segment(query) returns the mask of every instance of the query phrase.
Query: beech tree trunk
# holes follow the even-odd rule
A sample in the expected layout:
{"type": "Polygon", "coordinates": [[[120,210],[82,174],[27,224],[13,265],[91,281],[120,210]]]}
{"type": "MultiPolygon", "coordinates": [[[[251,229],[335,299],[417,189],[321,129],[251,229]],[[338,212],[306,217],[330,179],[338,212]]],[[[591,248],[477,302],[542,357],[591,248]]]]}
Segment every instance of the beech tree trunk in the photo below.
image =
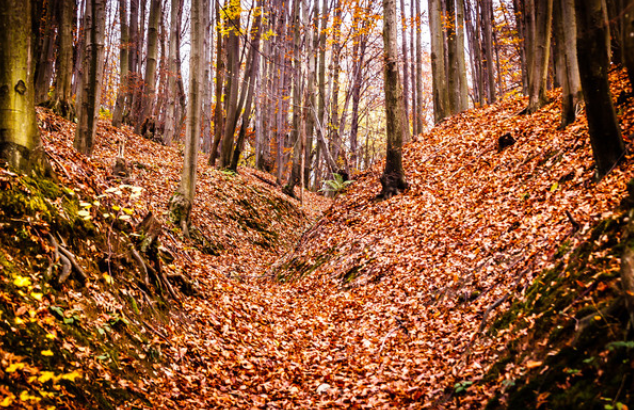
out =
{"type": "Polygon", "coordinates": [[[216,57],[215,99],[214,122],[214,139],[210,151],[208,164],[213,167],[215,166],[218,155],[218,148],[222,139],[223,121],[224,117],[223,114],[222,103],[224,76],[225,67],[223,57],[223,37],[222,32],[223,20],[220,16],[219,4],[216,8],[217,34],[216,57]]]}
{"type": "MultiPolygon", "coordinates": [[[[444,46],[442,20],[441,21],[442,12],[440,0],[428,0],[429,20],[431,40],[432,89],[434,108],[434,117],[435,123],[439,123],[449,115],[449,106],[447,90],[445,79],[446,73],[444,54],[444,46]]],[[[416,105],[420,108],[422,105],[422,87],[419,87],[418,82],[423,80],[419,78],[422,76],[422,64],[419,57],[420,41],[420,30],[418,31],[416,48],[417,47],[417,97],[419,101],[416,105]]],[[[416,128],[420,131],[423,125],[419,123],[416,128]]]]}
{"type": "Polygon", "coordinates": [[[530,71],[529,80],[529,103],[526,112],[530,114],[536,111],[545,105],[548,101],[546,94],[548,73],[548,67],[550,60],[550,47],[552,28],[552,22],[553,0],[547,0],[541,1],[535,0],[534,6],[535,10],[534,26],[529,29],[532,31],[530,38],[532,42],[530,46],[532,48],[531,57],[528,62],[530,71]]]}
{"type": "Polygon", "coordinates": [[[224,134],[221,144],[220,160],[218,166],[219,169],[224,169],[230,166],[234,143],[234,137],[236,126],[238,110],[238,96],[239,86],[240,64],[239,54],[240,50],[240,38],[237,30],[240,30],[240,3],[235,1],[230,1],[227,11],[227,23],[228,31],[226,49],[227,57],[226,94],[226,120],[224,134]]]}
{"type": "Polygon", "coordinates": [[[403,87],[405,110],[405,115],[407,119],[407,125],[409,130],[409,61],[409,56],[407,40],[407,21],[405,9],[405,0],[400,0],[401,15],[402,33],[402,38],[403,70],[403,87]]]}
{"type": "Polygon", "coordinates": [[[104,67],[104,45],[106,0],[89,0],[87,4],[86,12],[87,16],[86,21],[90,24],[88,28],[86,57],[83,62],[84,66],[83,87],[83,96],[81,106],[78,113],[78,121],[74,141],[74,148],[79,152],[88,156],[92,155],[101,99],[101,89],[104,67]]]}
{"type": "MultiPolygon", "coordinates": [[[[492,4],[492,0],[482,0],[481,3],[482,28],[483,40],[483,46],[485,61],[484,65],[483,65],[486,84],[486,94],[488,103],[493,104],[496,100],[495,75],[493,67],[494,67],[493,52],[493,37],[492,33],[493,23],[492,15],[493,11],[492,4]]],[[[553,0],[545,0],[549,2],[553,0]]]]}
{"type": "Polygon", "coordinates": [[[404,108],[404,104],[398,68],[396,0],[383,0],[384,13],[383,24],[384,54],[384,65],[385,98],[387,129],[387,141],[386,164],[381,178],[382,190],[380,196],[385,199],[389,198],[408,188],[408,183],[406,182],[402,163],[402,156],[403,118],[402,112],[404,108]]]}
{"type": "Polygon", "coordinates": [[[50,89],[54,71],[55,55],[55,42],[57,23],[55,8],[55,4],[53,0],[42,3],[45,5],[45,15],[41,22],[40,31],[42,34],[42,41],[40,54],[36,61],[35,84],[35,105],[41,105],[49,99],[48,94],[50,89]]]}
{"type": "Polygon", "coordinates": [[[128,45],[128,60],[129,64],[128,71],[128,75],[126,81],[126,91],[127,89],[126,101],[124,105],[125,109],[123,116],[123,121],[131,125],[134,125],[135,111],[134,103],[139,77],[138,72],[140,63],[139,52],[139,1],[146,1],[144,0],[130,0],[129,42],[128,45]]]}
{"type": "Polygon", "coordinates": [[[303,145],[301,135],[301,110],[297,108],[301,106],[301,95],[302,75],[300,45],[300,13],[299,0],[294,0],[293,4],[291,21],[293,29],[293,67],[295,79],[293,86],[293,124],[291,132],[291,142],[293,145],[291,171],[287,182],[282,191],[288,196],[295,197],[294,190],[295,186],[300,183],[301,173],[303,145]]]}
{"type": "Polygon", "coordinates": [[[112,125],[115,127],[120,127],[122,122],[125,105],[125,98],[127,91],[127,84],[129,64],[128,58],[129,38],[128,7],[128,0],[119,0],[120,24],[120,76],[119,74],[120,83],[112,121],[112,125]]]}
{"type": "Polygon", "coordinates": [[[34,90],[33,37],[31,19],[31,2],[24,2],[20,0],[6,0],[0,10],[0,161],[9,165],[11,169],[20,172],[28,173],[32,170],[37,170],[43,164],[44,156],[37,124],[34,100],[35,96],[34,90]]]}
{"type": "Polygon", "coordinates": [[[185,235],[189,237],[189,229],[190,217],[195,195],[197,162],[201,124],[202,86],[203,69],[202,65],[204,50],[203,0],[192,0],[190,31],[191,47],[189,64],[190,68],[189,83],[189,102],[183,170],[178,189],[170,200],[170,219],[181,227],[185,235]]]}
{"type": "Polygon", "coordinates": [[[608,70],[610,62],[606,38],[608,34],[605,22],[602,0],[575,0],[575,6],[577,29],[577,48],[580,74],[587,115],[591,144],[596,166],[596,177],[600,180],[614,168],[623,157],[625,152],[624,144],[613,104],[608,81],[608,70]]]}
{"type": "Polygon", "coordinates": [[[459,81],[460,105],[459,111],[463,111],[469,109],[469,93],[466,69],[465,44],[465,15],[464,0],[456,0],[457,5],[456,18],[456,38],[457,48],[458,70],[457,76],[459,81]]]}
{"type": "Polygon", "coordinates": [[[573,0],[555,0],[553,14],[553,24],[554,36],[556,44],[556,71],[559,82],[562,88],[562,100],[561,127],[563,128],[575,121],[576,113],[579,104],[582,98],[582,94],[580,82],[576,48],[576,23],[574,17],[574,9],[573,0]]]}
{"type": "MultiPolygon", "coordinates": [[[[233,153],[229,169],[236,172],[246,136],[250,120],[254,97],[257,76],[259,75],[260,61],[260,52],[259,47],[261,35],[261,13],[257,13],[252,30],[252,37],[250,44],[248,63],[248,69],[245,73],[245,77],[248,81],[248,86],[244,108],[244,113],[242,116],[242,122],[239,133],[233,153]]],[[[263,5],[261,0],[259,0],[257,7],[261,9],[263,5]]]]}
{"type": "Polygon", "coordinates": [[[167,91],[168,101],[163,138],[162,139],[164,143],[169,145],[174,139],[177,117],[177,97],[178,93],[177,86],[177,78],[179,74],[179,68],[180,62],[178,58],[177,50],[180,46],[180,12],[183,0],[171,0],[170,23],[170,29],[169,52],[168,60],[169,62],[167,91]]]}
{"type": "Polygon", "coordinates": [[[634,0],[625,0],[623,15],[623,37],[624,63],[627,68],[628,76],[632,88],[634,89],[634,0]]]}
{"type": "Polygon", "coordinates": [[[158,58],[158,48],[159,44],[158,37],[159,23],[161,19],[161,0],[151,0],[148,31],[147,50],[147,54],[143,90],[143,95],[141,103],[141,111],[139,119],[136,125],[137,134],[143,125],[148,121],[154,121],[151,118],[155,98],[156,84],[156,70],[158,58]]]}
{"type": "Polygon", "coordinates": [[[303,115],[304,135],[303,137],[305,141],[304,154],[303,185],[308,187],[310,179],[313,143],[314,121],[315,116],[312,112],[314,105],[315,68],[316,66],[316,51],[314,48],[314,32],[310,28],[312,24],[312,19],[310,15],[308,2],[302,2],[302,26],[306,28],[305,43],[306,67],[305,71],[307,82],[304,89],[303,115]]]}
{"type": "Polygon", "coordinates": [[[75,5],[75,0],[58,0],[57,17],[59,23],[58,34],[58,51],[55,86],[54,101],[51,102],[50,107],[59,115],[69,120],[74,120],[75,116],[75,111],[72,100],[73,51],[73,12],[75,5]]]}

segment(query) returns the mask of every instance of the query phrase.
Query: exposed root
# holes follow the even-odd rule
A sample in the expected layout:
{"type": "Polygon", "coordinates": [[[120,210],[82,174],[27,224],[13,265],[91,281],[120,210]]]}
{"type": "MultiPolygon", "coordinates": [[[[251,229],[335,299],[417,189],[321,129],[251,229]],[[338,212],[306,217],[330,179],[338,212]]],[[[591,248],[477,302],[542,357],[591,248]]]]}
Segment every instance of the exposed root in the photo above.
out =
{"type": "Polygon", "coordinates": [[[49,272],[52,276],[52,268],[56,260],[59,260],[62,266],[62,270],[58,278],[58,283],[63,284],[70,276],[73,271],[76,273],[77,278],[82,284],[86,283],[88,278],[86,274],[77,262],[74,255],[57,241],[51,234],[48,234],[49,240],[53,246],[54,250],[54,257],[53,262],[49,267],[49,272]]]}

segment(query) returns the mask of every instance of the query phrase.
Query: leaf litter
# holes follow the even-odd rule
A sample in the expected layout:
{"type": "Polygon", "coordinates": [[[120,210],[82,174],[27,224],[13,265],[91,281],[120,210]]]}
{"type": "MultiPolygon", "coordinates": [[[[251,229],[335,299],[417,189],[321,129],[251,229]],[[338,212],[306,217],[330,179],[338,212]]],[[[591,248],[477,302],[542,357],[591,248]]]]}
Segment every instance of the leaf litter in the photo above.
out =
{"type": "MultiPolygon", "coordinates": [[[[267,174],[241,167],[239,176],[229,176],[209,168],[200,157],[198,193],[192,221],[217,248],[217,256],[202,252],[197,245],[168,230],[163,240],[176,257],[169,270],[186,273],[198,283],[198,292],[171,310],[169,324],[160,330],[163,362],[154,365],[155,378],[141,382],[152,408],[482,408],[502,385],[479,387],[477,383],[515,335],[504,331],[493,338],[480,330],[522,293],[537,273],[553,265],[553,256],[565,239],[576,245],[587,237],[591,225],[612,213],[626,193],[626,182],[634,176],[631,155],[601,182],[595,183],[585,117],[559,131],[559,93],[551,93],[552,102],[531,116],[517,115],[526,104],[525,98],[512,98],[488,107],[467,111],[416,137],[404,150],[404,167],[412,189],[387,201],[377,202],[382,164],[354,177],[354,183],[331,203],[318,195],[306,194],[304,205],[283,196],[267,174]],[[499,152],[496,145],[499,137],[510,133],[517,143],[499,152]],[[460,389],[460,405],[450,399],[460,389]],[[244,228],[245,219],[259,228],[244,228]],[[581,227],[575,232],[571,218],[581,227]]],[[[125,143],[125,158],[135,170],[125,184],[144,188],[138,199],[125,204],[137,221],[149,210],[165,222],[168,200],[178,183],[183,154],[176,148],[163,147],[101,123],[94,158],[88,159],[72,151],[72,126],[41,111],[44,144],[62,181],[96,196],[123,183],[110,174],[119,145],[125,143]]],[[[631,145],[634,105],[619,106],[619,117],[627,144],[631,145]]],[[[614,96],[627,91],[624,73],[612,72],[614,96]]],[[[143,402],[130,402],[122,408],[149,407],[143,402]]],[[[537,368],[539,361],[531,360],[526,367],[537,368]]]]}

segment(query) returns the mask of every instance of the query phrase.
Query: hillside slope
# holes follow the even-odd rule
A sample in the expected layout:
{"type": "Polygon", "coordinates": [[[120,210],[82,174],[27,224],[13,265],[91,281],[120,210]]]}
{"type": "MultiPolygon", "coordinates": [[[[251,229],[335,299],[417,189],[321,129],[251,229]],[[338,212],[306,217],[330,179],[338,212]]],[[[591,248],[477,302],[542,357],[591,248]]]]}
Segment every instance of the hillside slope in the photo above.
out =
{"type": "MultiPolygon", "coordinates": [[[[617,295],[620,248],[616,248],[627,221],[626,210],[617,208],[626,193],[626,184],[634,175],[632,154],[601,182],[595,183],[585,117],[563,130],[558,130],[559,119],[558,94],[552,94],[553,102],[529,117],[519,115],[527,99],[517,98],[452,117],[406,146],[403,164],[412,189],[388,201],[378,202],[380,167],[359,176],[345,195],[340,196],[315,229],[306,234],[297,250],[276,264],[275,275],[283,280],[305,276],[304,282],[328,281],[342,290],[323,320],[336,323],[337,335],[322,359],[338,370],[333,378],[340,386],[340,400],[430,408],[483,408],[492,396],[503,409],[508,386],[522,387],[525,372],[547,372],[546,358],[573,343],[576,321],[608,304],[617,295]],[[497,326],[494,338],[486,331],[498,315],[507,311],[514,300],[513,316],[497,326]],[[534,338],[515,339],[520,335],[531,335],[536,320],[545,315],[551,319],[539,322],[542,329],[534,338]],[[554,315],[543,301],[550,294],[563,315],[554,315]],[[508,134],[517,142],[500,151],[498,139],[508,134]],[[566,337],[549,341],[550,330],[565,327],[566,337]],[[610,220],[619,221],[606,229],[592,227],[610,220]],[[498,359],[503,360],[492,374],[489,369],[498,359]],[[582,259],[587,265],[567,265],[582,259]],[[546,280],[548,291],[537,286],[546,280]],[[581,243],[586,248],[571,253],[581,243]]],[[[622,102],[617,108],[627,145],[631,144],[634,119],[634,103],[623,73],[613,72],[613,94],[622,102]]],[[[577,408],[578,402],[549,403],[551,383],[538,383],[544,395],[532,384],[522,399],[516,400],[511,408],[535,408],[539,403],[547,408],[577,408]]],[[[608,337],[594,338],[593,350],[607,352],[607,343],[622,339],[625,325],[617,320],[608,337]]],[[[621,382],[620,400],[631,405],[634,398],[627,391],[634,375],[630,368],[612,391],[614,400],[621,382]]],[[[604,408],[599,387],[586,400],[588,408],[604,408]]],[[[570,386],[574,381],[556,378],[560,386],[570,386]]],[[[579,351],[581,359],[591,357],[579,351]]]]}
{"type": "MultiPolygon", "coordinates": [[[[42,110],[38,111],[43,142],[57,176],[57,182],[35,179],[0,169],[0,373],[0,408],[115,408],[124,404],[153,408],[165,400],[164,408],[177,402],[169,393],[178,391],[168,385],[180,383],[179,375],[191,383],[205,375],[195,368],[181,372],[178,367],[188,368],[189,357],[213,339],[199,335],[201,323],[210,326],[209,315],[223,322],[237,313],[243,301],[233,301],[235,295],[248,295],[251,287],[241,282],[261,275],[275,259],[293,248],[302,231],[308,228],[328,201],[306,193],[304,206],[282,194],[268,175],[244,168],[238,176],[207,168],[203,157],[199,163],[198,194],[193,214],[193,240],[184,239],[180,231],[166,222],[168,199],[177,186],[182,165],[182,151],[150,142],[128,131],[113,128],[100,121],[95,154],[90,160],[71,148],[75,125],[42,110]],[[151,233],[142,231],[142,222],[149,213],[163,227],[156,247],[143,252],[143,240],[151,233]],[[123,148],[125,161],[117,159],[123,148]],[[140,258],[149,262],[141,267],[140,258]],[[196,347],[188,339],[195,338],[196,347]]],[[[217,344],[224,355],[234,342],[227,335],[217,344]]],[[[198,398],[191,398],[193,404],[205,401],[198,398]]]]}
{"type": "MultiPolygon", "coordinates": [[[[93,160],[72,151],[73,125],[41,111],[39,124],[61,186],[0,170],[0,333],[0,406],[12,408],[130,408],[155,409],[248,408],[565,408],[631,405],[633,376],[623,315],[611,308],[618,294],[620,254],[630,218],[628,207],[617,207],[626,195],[626,184],[634,175],[631,155],[601,183],[594,182],[585,119],[581,119],[563,131],[558,130],[558,108],[556,102],[530,116],[517,115],[527,100],[516,98],[450,118],[406,147],[404,164],[411,190],[379,203],[381,165],[357,178],[319,220],[329,201],[310,194],[303,205],[284,197],[266,174],[242,168],[239,177],[212,170],[200,158],[198,200],[194,209],[195,239],[187,240],[165,220],[169,195],[176,189],[182,154],[101,123],[93,160]],[[134,254],[146,237],[139,225],[150,210],[162,225],[159,268],[174,288],[175,296],[156,277],[149,284],[134,254]],[[72,252],[84,276],[73,266],[68,279],[59,284],[65,252],[72,252]],[[129,175],[120,175],[112,169],[123,144],[129,175]],[[509,133],[517,142],[498,151],[498,139],[509,133]]],[[[627,97],[625,76],[614,72],[613,91],[620,101],[619,114],[628,145],[634,122],[634,99],[627,97]]]]}

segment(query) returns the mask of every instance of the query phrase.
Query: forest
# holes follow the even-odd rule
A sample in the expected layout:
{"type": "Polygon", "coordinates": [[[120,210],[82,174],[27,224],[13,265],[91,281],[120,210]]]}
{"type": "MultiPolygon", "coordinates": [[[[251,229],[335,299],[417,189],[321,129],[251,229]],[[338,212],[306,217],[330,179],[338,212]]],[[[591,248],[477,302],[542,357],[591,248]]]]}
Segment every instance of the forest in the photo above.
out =
{"type": "Polygon", "coordinates": [[[15,0],[2,0],[0,7],[0,407],[12,409],[213,409],[217,408],[470,409],[634,409],[634,89],[634,0],[15,0]]]}

